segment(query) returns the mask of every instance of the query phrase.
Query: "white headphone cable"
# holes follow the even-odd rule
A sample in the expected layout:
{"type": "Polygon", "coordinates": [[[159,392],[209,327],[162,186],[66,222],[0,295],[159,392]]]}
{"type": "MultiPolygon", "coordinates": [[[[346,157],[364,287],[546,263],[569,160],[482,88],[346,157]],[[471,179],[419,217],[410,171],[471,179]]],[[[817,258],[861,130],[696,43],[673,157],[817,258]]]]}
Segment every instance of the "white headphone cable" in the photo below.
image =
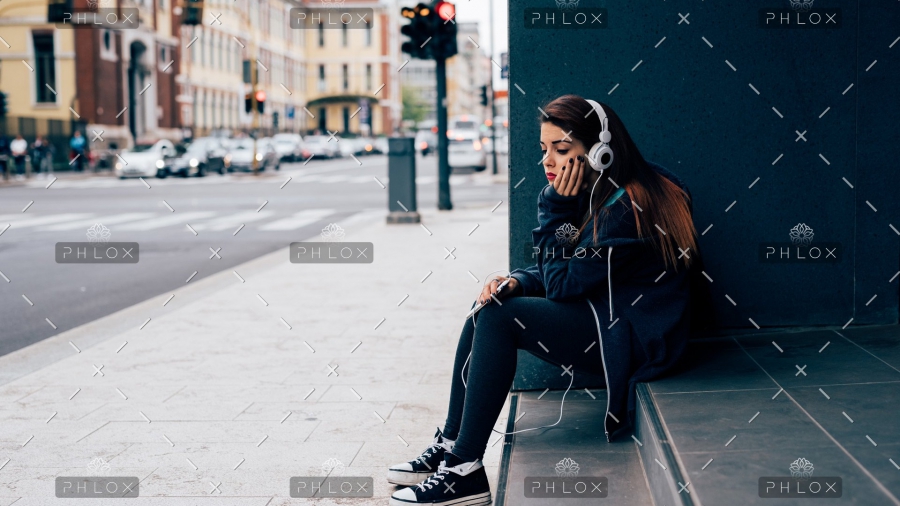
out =
{"type": "MultiPolygon", "coordinates": [[[[554,424],[542,426],[541,427],[529,428],[511,432],[502,432],[492,429],[492,431],[504,435],[516,434],[516,433],[552,427],[556,425],[561,421],[563,412],[564,400],[572,385],[574,380],[574,367],[569,373],[571,377],[570,382],[565,392],[561,401],[559,418],[554,424]]],[[[466,389],[467,389],[467,384],[463,373],[467,364],[472,354],[471,350],[461,370],[461,378],[466,389]]],[[[473,326],[476,326],[476,315],[472,315],[473,326]]],[[[474,345],[474,335],[473,337],[473,347],[474,345]]],[[[490,275],[497,271],[493,271],[490,275]]]]}

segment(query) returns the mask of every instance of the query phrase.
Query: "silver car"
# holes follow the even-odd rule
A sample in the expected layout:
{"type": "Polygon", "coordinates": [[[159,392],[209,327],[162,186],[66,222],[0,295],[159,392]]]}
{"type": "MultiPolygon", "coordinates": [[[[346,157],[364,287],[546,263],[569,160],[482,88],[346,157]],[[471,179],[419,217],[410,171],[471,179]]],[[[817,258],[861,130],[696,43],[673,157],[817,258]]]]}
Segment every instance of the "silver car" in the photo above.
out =
{"type": "Polygon", "coordinates": [[[342,156],[341,151],[340,142],[336,142],[337,136],[333,140],[330,136],[320,135],[309,135],[305,137],[304,148],[312,155],[318,158],[337,158],[342,156]]]}

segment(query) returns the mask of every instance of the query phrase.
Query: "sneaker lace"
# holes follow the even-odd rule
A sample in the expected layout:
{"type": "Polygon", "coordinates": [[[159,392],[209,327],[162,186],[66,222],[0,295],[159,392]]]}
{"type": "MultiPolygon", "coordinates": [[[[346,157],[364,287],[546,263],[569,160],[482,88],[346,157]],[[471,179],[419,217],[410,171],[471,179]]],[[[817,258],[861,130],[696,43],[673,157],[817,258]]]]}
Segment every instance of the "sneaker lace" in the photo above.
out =
{"type": "Polygon", "coordinates": [[[421,483],[417,485],[422,491],[426,491],[426,487],[430,490],[433,486],[437,485],[442,482],[449,472],[449,468],[445,464],[445,462],[441,462],[439,465],[438,471],[430,477],[421,483]]]}
{"type": "Polygon", "coordinates": [[[427,449],[418,457],[413,461],[419,463],[424,463],[426,458],[431,457],[442,445],[436,442],[427,449]]]}

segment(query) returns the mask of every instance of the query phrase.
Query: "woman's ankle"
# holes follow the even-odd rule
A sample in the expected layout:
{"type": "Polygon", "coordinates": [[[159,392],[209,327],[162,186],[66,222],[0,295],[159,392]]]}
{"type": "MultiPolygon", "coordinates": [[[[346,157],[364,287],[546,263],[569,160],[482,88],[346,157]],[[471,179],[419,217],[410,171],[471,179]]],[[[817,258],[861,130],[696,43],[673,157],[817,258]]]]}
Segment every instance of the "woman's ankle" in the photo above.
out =
{"type": "Polygon", "coordinates": [[[458,436],[458,430],[452,433],[442,430],[441,434],[443,439],[449,442],[455,442],[458,436]]]}

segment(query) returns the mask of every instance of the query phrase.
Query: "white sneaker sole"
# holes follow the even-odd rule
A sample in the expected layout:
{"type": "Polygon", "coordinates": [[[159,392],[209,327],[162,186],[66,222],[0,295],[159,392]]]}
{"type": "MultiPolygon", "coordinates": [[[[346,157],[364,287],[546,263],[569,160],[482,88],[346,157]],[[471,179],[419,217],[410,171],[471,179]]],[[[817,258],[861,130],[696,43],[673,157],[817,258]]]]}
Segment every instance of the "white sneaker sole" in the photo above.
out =
{"type": "Polygon", "coordinates": [[[415,485],[428,478],[434,474],[434,472],[418,472],[420,473],[389,470],[387,474],[387,482],[398,485],[409,486],[415,485]]]}
{"type": "MultiPolygon", "coordinates": [[[[442,502],[426,503],[441,506],[490,506],[492,502],[491,494],[489,491],[484,493],[464,497],[442,502]]],[[[408,506],[416,504],[426,504],[424,503],[414,503],[396,499],[391,497],[390,502],[390,506],[408,506]]]]}

